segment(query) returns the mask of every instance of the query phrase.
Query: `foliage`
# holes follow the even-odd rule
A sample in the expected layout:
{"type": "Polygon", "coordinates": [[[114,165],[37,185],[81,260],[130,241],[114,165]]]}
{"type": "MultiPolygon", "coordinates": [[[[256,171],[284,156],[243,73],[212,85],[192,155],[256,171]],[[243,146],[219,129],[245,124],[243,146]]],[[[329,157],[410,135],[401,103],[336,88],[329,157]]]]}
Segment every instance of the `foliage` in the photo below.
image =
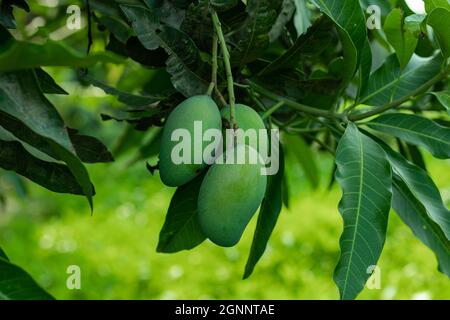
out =
{"type": "MultiPolygon", "coordinates": [[[[122,155],[119,151],[138,145],[140,150],[134,161],[146,160],[158,154],[159,133],[171,111],[187,97],[209,93],[221,107],[230,105],[230,123],[234,125],[234,100],[251,106],[261,114],[268,129],[280,128],[286,158],[299,157],[314,187],[318,186],[315,159],[307,152],[315,149],[334,156],[336,169],[332,182],[337,181],[343,192],[339,207],[344,224],[340,242],[341,254],[334,275],[342,299],[356,299],[369,277],[368,268],[377,264],[386,239],[388,214],[391,207],[421,241],[434,252],[439,262],[439,272],[449,275],[450,215],[435,184],[426,171],[421,152],[425,149],[438,159],[450,159],[450,124],[448,111],[450,35],[449,27],[450,5],[448,1],[425,1],[426,14],[413,14],[403,1],[382,1],[382,29],[367,30],[364,9],[369,1],[348,0],[276,1],[173,1],[112,1],[90,0],[85,8],[89,22],[86,32],[77,32],[62,41],[52,39],[52,32],[66,22],[65,10],[61,10],[51,24],[33,31],[25,13],[45,15],[39,5],[23,0],[3,0],[0,10],[0,168],[15,172],[52,191],[85,196],[92,209],[95,192],[86,164],[110,162],[122,155]],[[75,82],[98,87],[108,94],[118,98],[120,107],[106,109],[102,116],[104,120],[126,121],[135,129],[149,134],[137,134],[129,128],[120,136],[112,153],[97,139],[71,128],[47,95],[68,93],[41,67],[79,68],[75,82]],[[110,75],[120,69],[127,84],[125,89],[110,75]]],[[[171,253],[193,248],[205,240],[196,220],[196,187],[181,186],[174,195],[161,236],[158,251],[171,253]],[[186,228],[187,223],[195,230],[192,235],[186,228]]],[[[286,170],[271,178],[261,207],[254,239],[244,277],[249,277],[265,249],[284,203],[290,203],[282,181],[290,173],[286,170]]],[[[16,280],[31,281],[20,269],[14,269],[22,275],[16,280]]],[[[157,166],[147,163],[148,169],[153,173],[157,166]]],[[[0,294],[6,290],[0,278],[0,294]]],[[[4,256],[0,261],[10,265],[4,256]]]]}

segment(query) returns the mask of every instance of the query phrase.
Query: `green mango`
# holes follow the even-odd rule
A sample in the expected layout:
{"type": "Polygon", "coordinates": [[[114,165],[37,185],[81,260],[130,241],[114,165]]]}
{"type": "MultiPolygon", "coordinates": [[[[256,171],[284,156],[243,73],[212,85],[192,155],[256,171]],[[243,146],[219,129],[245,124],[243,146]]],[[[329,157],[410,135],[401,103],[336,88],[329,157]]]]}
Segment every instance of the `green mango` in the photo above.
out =
{"type": "MultiPolygon", "coordinates": [[[[250,146],[259,151],[259,130],[266,130],[264,123],[261,117],[255,110],[248,106],[241,104],[236,104],[235,109],[235,116],[238,129],[242,129],[244,131],[251,129],[255,129],[257,133],[256,141],[255,139],[252,140],[247,137],[245,139],[245,144],[250,146]]],[[[231,128],[229,123],[230,119],[230,107],[226,107],[222,109],[221,114],[223,121],[224,125],[224,129],[231,128]]],[[[224,142],[226,147],[228,145],[224,142]]]]}
{"type": "MultiPolygon", "coordinates": [[[[227,247],[231,247],[238,243],[245,229],[248,224],[263,200],[267,184],[267,176],[261,174],[262,165],[258,161],[258,164],[250,164],[247,160],[246,164],[227,164],[226,162],[222,164],[216,163],[207,172],[200,188],[198,202],[198,218],[202,229],[206,236],[214,243],[220,246],[227,247]]],[[[258,153],[255,149],[246,145],[239,145],[231,151],[227,151],[225,157],[235,157],[236,153],[243,152],[247,155],[251,153],[258,153]]]]}
{"type": "Polygon", "coordinates": [[[220,112],[215,102],[208,96],[201,96],[194,96],[189,98],[177,106],[170,114],[165,124],[161,138],[159,170],[162,182],[167,186],[176,187],[183,185],[195,178],[206,166],[205,162],[198,163],[194,163],[195,157],[203,159],[202,155],[203,150],[210,142],[201,142],[202,148],[194,148],[195,143],[194,138],[194,121],[202,121],[202,138],[204,132],[209,129],[214,129],[221,130],[222,124],[220,112]],[[190,162],[178,164],[173,162],[172,157],[172,152],[176,146],[181,142],[177,141],[171,141],[172,133],[177,129],[185,129],[189,132],[191,139],[190,162]]]}

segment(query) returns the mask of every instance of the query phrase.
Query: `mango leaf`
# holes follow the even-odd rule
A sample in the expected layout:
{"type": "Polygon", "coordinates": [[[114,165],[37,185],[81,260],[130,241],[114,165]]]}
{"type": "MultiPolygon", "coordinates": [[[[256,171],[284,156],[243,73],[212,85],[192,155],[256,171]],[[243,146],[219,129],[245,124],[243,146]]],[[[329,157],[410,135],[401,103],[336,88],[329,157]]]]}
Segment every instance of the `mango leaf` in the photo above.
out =
{"type": "Polygon", "coordinates": [[[436,157],[442,159],[446,159],[450,158],[450,128],[444,127],[429,119],[416,115],[397,113],[391,113],[387,114],[384,114],[366,123],[370,127],[376,130],[392,135],[409,143],[426,148],[429,151],[436,157]]]}
{"type": "Polygon", "coordinates": [[[173,253],[185,250],[189,250],[201,244],[206,238],[199,224],[198,219],[197,203],[199,191],[204,175],[200,175],[192,181],[183,186],[179,187],[172,198],[166,217],[166,219],[159,236],[159,242],[157,248],[157,252],[168,253],[173,253]]]}
{"type": "Polygon", "coordinates": [[[3,0],[1,4],[0,5],[0,25],[2,25],[7,28],[11,29],[15,29],[16,28],[16,24],[13,13],[13,6],[19,7],[20,8],[28,12],[30,11],[30,9],[26,1],[24,0],[3,0]]]}
{"type": "Polygon", "coordinates": [[[446,90],[448,91],[434,92],[430,93],[433,94],[438,100],[442,105],[442,106],[446,108],[449,114],[450,114],[450,90],[446,90]]]}
{"type": "Polygon", "coordinates": [[[81,67],[90,67],[99,62],[112,63],[121,63],[122,59],[114,54],[105,52],[87,55],[76,51],[67,46],[63,43],[49,40],[43,44],[38,44],[27,42],[16,41],[14,40],[4,52],[0,53],[0,71],[3,72],[27,69],[38,68],[42,66],[58,66],[81,67]]]}
{"type": "Polygon", "coordinates": [[[367,38],[363,49],[361,53],[361,62],[359,68],[359,79],[358,98],[358,100],[362,92],[365,92],[368,86],[372,67],[372,53],[370,43],[368,39],[367,38]]]}
{"type": "Polygon", "coordinates": [[[297,33],[297,37],[303,34],[308,30],[312,23],[311,22],[311,12],[308,8],[306,4],[308,0],[294,0],[295,8],[296,8],[293,20],[297,33]]]}
{"type": "Polygon", "coordinates": [[[87,163],[106,163],[113,162],[114,160],[112,155],[107,148],[101,141],[94,137],[85,135],[79,134],[77,130],[68,128],[68,130],[71,141],[74,147],[76,153],[82,162],[87,163]]]}
{"type": "Polygon", "coordinates": [[[450,10],[445,9],[441,8],[436,8],[429,14],[427,20],[427,24],[433,28],[435,36],[437,37],[443,56],[446,58],[450,57],[450,37],[449,33],[450,27],[450,10]]]}
{"type": "Polygon", "coordinates": [[[401,70],[407,65],[413,54],[416,48],[418,41],[418,37],[408,23],[405,23],[402,10],[399,8],[395,8],[387,17],[384,26],[384,31],[386,35],[387,40],[392,46],[395,50],[395,53],[399,61],[401,70]]]}
{"type": "Polygon", "coordinates": [[[269,32],[269,36],[270,42],[273,42],[277,40],[281,35],[284,29],[287,24],[292,18],[293,15],[295,11],[295,5],[293,0],[283,0],[280,13],[279,13],[277,18],[270,31],[269,32]]]}
{"type": "Polygon", "coordinates": [[[80,195],[84,194],[82,189],[73,175],[67,166],[54,162],[45,161],[32,154],[11,134],[0,127],[0,167],[6,170],[14,171],[18,174],[23,176],[51,191],[61,193],[66,193],[80,195]]]}
{"type": "Polygon", "coordinates": [[[333,27],[331,21],[327,18],[321,18],[310,27],[305,34],[301,35],[295,42],[293,46],[291,47],[283,54],[264,68],[258,75],[263,75],[270,74],[282,69],[288,69],[298,65],[302,57],[308,57],[320,54],[329,44],[331,40],[331,31],[333,27]]]}
{"type": "Polygon", "coordinates": [[[209,66],[201,60],[200,53],[192,39],[185,33],[169,26],[163,26],[159,24],[158,20],[151,11],[139,6],[127,5],[122,5],[121,7],[125,14],[131,22],[134,30],[137,36],[144,47],[149,50],[153,50],[162,47],[170,57],[166,60],[167,70],[171,75],[171,80],[175,88],[181,93],[187,97],[200,94],[204,94],[207,90],[210,82],[205,79],[207,73],[209,76],[209,66]],[[159,32],[155,32],[158,28],[159,32]]]}
{"type": "Polygon", "coordinates": [[[68,93],[56,83],[54,79],[46,72],[42,69],[38,68],[34,70],[38,79],[39,85],[43,93],[50,94],[55,94],[68,95],[68,93]]]}
{"type": "Polygon", "coordinates": [[[325,14],[334,21],[338,29],[344,51],[345,67],[343,77],[343,85],[346,85],[353,77],[359,66],[361,58],[361,50],[364,48],[367,37],[366,22],[365,17],[360,5],[359,0],[312,0],[313,3],[325,14]]]}
{"type": "Polygon", "coordinates": [[[0,249],[0,300],[53,300],[54,298],[40,287],[32,278],[32,277],[21,268],[9,262],[2,249],[0,249]]]}
{"type": "Polygon", "coordinates": [[[87,171],[80,160],[76,155],[75,150],[71,142],[63,120],[54,107],[44,96],[41,92],[35,75],[33,71],[23,71],[14,73],[0,73],[0,125],[19,139],[39,150],[58,160],[64,161],[82,188],[92,209],[92,198],[94,191],[87,171]]]}
{"type": "Polygon", "coordinates": [[[236,44],[234,50],[230,51],[232,64],[236,66],[242,67],[249,62],[256,60],[270,44],[269,32],[277,18],[277,12],[274,7],[273,1],[267,0],[247,0],[247,10],[248,16],[243,26],[239,30],[233,39],[236,44]]]}
{"type": "Polygon", "coordinates": [[[388,218],[391,202],[391,169],[383,149],[374,141],[361,133],[353,123],[349,123],[345,132],[338,145],[336,157],[336,180],[344,192],[338,208],[344,220],[344,228],[340,239],[341,255],[339,262],[335,270],[334,279],[340,290],[341,299],[354,299],[364,287],[365,283],[370,275],[366,270],[371,266],[376,265],[384,245],[388,218]]]}
{"type": "Polygon", "coordinates": [[[230,9],[237,5],[237,4],[239,0],[209,0],[210,4],[218,11],[225,11],[230,9]]]}
{"type": "Polygon", "coordinates": [[[310,182],[311,186],[314,190],[318,188],[320,180],[319,170],[317,166],[317,160],[310,146],[306,144],[302,137],[295,135],[289,135],[287,134],[283,136],[286,141],[286,146],[292,146],[288,150],[288,152],[292,152],[296,159],[300,164],[302,168],[304,173],[310,182]]]}
{"type": "Polygon", "coordinates": [[[429,13],[431,13],[434,9],[438,8],[442,8],[446,9],[450,11],[450,2],[447,0],[424,0],[426,12],[429,13]]]}
{"type": "Polygon", "coordinates": [[[427,58],[422,58],[414,55],[401,74],[398,60],[394,54],[386,59],[385,63],[370,76],[369,83],[359,102],[375,106],[381,106],[396,100],[410,95],[415,91],[421,88],[427,88],[432,80],[440,71],[443,60],[440,54],[427,58]]]}
{"type": "Polygon", "coordinates": [[[447,238],[450,239],[450,210],[447,209],[443,201],[438,188],[433,181],[424,170],[409,162],[401,155],[393,150],[384,143],[380,143],[386,153],[389,161],[396,176],[407,188],[410,192],[422,205],[425,212],[433,222],[437,224],[447,238]]]}
{"type": "Polygon", "coordinates": [[[415,236],[435,253],[439,264],[439,270],[450,278],[450,241],[448,240],[439,226],[431,220],[425,208],[412,193],[404,182],[394,173],[393,184],[393,194],[392,205],[394,210],[404,222],[413,232],[415,236]]]}
{"type": "Polygon", "coordinates": [[[276,175],[268,176],[268,183],[264,199],[261,206],[250,252],[246,265],[243,278],[246,279],[252,274],[256,265],[265,252],[268,242],[277,222],[283,203],[283,192],[282,194],[284,171],[284,157],[283,150],[280,144],[280,151],[279,158],[280,168],[276,175]]]}

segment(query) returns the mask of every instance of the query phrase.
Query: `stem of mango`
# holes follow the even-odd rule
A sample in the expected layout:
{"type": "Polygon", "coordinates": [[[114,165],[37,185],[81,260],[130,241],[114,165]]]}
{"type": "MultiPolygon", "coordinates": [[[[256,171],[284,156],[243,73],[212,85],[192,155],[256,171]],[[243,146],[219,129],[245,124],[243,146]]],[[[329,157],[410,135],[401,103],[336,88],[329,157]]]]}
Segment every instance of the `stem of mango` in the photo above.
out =
{"type": "Polygon", "coordinates": [[[211,82],[209,86],[207,94],[211,96],[214,90],[217,86],[217,79],[218,63],[217,59],[218,53],[218,38],[216,33],[213,34],[212,45],[212,61],[211,82]]]}
{"type": "Polygon", "coordinates": [[[223,32],[219,18],[216,11],[214,9],[211,14],[214,27],[220,43],[221,49],[223,56],[224,62],[227,78],[228,92],[229,96],[230,114],[230,123],[232,128],[237,128],[235,113],[235,102],[234,83],[231,66],[230,59],[230,54],[228,50],[223,32]]]}

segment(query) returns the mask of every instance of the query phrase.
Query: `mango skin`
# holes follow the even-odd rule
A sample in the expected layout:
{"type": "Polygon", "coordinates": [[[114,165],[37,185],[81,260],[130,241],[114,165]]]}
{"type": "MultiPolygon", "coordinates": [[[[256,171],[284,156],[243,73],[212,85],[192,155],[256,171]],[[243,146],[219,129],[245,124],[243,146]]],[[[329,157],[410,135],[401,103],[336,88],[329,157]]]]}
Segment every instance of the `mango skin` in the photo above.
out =
{"type": "MultiPolygon", "coordinates": [[[[261,175],[261,164],[228,164],[214,164],[208,171],[204,179],[200,188],[198,202],[198,219],[204,233],[212,242],[220,246],[229,247],[236,245],[239,241],[245,229],[248,224],[263,200],[267,184],[267,176],[261,175]]],[[[238,145],[235,150],[246,148],[245,152],[257,152],[252,148],[245,145],[238,145]]],[[[231,153],[227,152],[227,156],[231,153]]]]}
{"type": "MultiPolygon", "coordinates": [[[[191,140],[192,149],[191,147],[192,164],[176,164],[172,162],[171,155],[173,147],[180,143],[177,141],[171,141],[172,132],[176,129],[187,129],[194,140],[194,121],[202,121],[203,134],[207,129],[214,129],[221,130],[222,124],[220,112],[215,102],[208,96],[200,96],[194,96],[189,98],[177,106],[170,114],[165,124],[162,135],[160,147],[160,158],[159,169],[162,182],[166,185],[172,187],[177,187],[185,184],[193,179],[206,167],[206,163],[198,164],[193,164],[194,154],[193,149],[194,141],[191,140]]],[[[211,142],[203,142],[203,150],[207,145],[211,142]]]]}
{"type": "MultiPolygon", "coordinates": [[[[250,107],[243,104],[236,104],[235,109],[235,116],[237,124],[239,129],[246,131],[250,129],[254,129],[257,130],[258,135],[260,130],[266,130],[265,124],[259,114],[255,110],[250,107]]],[[[230,107],[226,107],[221,110],[221,115],[223,120],[228,124],[230,120],[230,107]]],[[[250,146],[259,151],[258,148],[258,143],[249,143],[249,141],[246,141],[246,144],[250,146]]],[[[259,142],[259,136],[258,139],[259,142]]]]}

